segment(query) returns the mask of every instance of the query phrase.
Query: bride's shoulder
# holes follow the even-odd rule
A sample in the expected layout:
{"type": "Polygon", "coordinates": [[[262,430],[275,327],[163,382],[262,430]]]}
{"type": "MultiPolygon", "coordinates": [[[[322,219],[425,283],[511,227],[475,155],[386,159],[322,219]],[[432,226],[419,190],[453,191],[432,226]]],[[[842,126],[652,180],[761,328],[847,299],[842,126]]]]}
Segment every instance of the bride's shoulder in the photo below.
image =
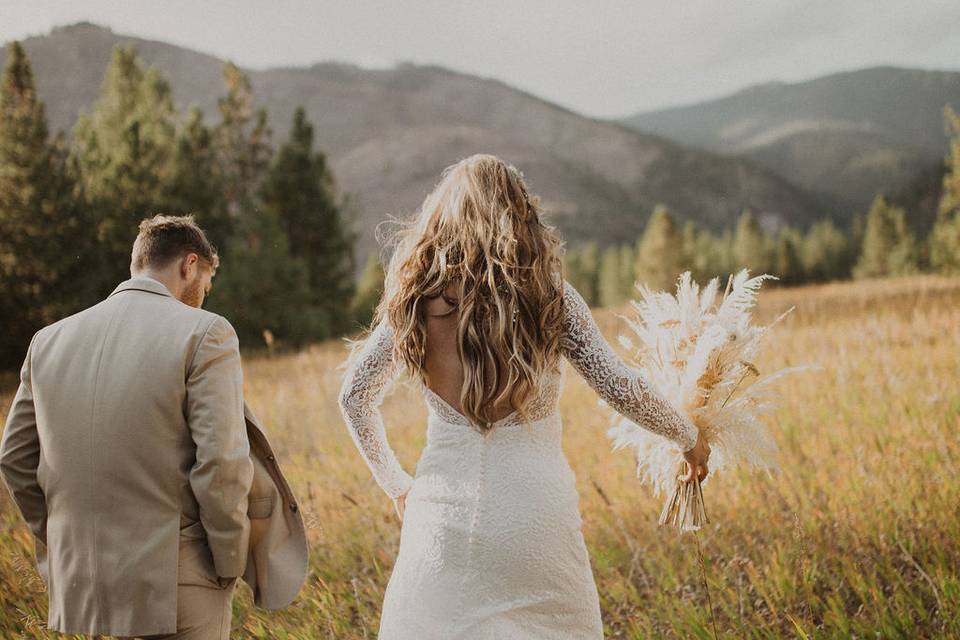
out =
{"type": "Polygon", "coordinates": [[[563,279],[561,289],[563,302],[565,307],[570,310],[577,310],[590,309],[583,297],[573,284],[568,279],[563,279]]]}

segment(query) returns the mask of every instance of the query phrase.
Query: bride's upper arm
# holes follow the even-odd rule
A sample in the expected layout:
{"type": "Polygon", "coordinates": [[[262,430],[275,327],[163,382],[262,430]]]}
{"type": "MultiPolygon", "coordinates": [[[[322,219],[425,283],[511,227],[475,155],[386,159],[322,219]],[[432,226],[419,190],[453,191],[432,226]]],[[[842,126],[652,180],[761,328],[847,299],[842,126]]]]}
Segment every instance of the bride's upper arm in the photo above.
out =
{"type": "Polygon", "coordinates": [[[393,354],[393,329],[385,315],[364,340],[354,342],[351,346],[351,351],[343,367],[345,371],[338,397],[339,405],[345,409],[357,410],[377,401],[381,391],[393,376],[395,369],[393,354]]]}
{"type": "Polygon", "coordinates": [[[582,348],[594,329],[595,323],[588,304],[576,288],[569,281],[563,280],[563,332],[560,343],[562,352],[569,358],[576,355],[578,349],[582,348]]]}

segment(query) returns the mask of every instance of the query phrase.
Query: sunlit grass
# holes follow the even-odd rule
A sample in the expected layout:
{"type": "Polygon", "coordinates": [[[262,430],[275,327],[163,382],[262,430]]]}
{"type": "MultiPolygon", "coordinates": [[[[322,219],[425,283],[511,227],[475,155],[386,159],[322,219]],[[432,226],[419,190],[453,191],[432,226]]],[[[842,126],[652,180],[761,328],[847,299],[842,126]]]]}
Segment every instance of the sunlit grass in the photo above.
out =
{"type": "MultiPolygon", "coordinates": [[[[782,403],[771,426],[781,447],[783,473],[774,477],[736,473],[711,477],[704,490],[712,523],[700,533],[718,632],[726,638],[907,638],[960,636],[960,484],[960,278],[921,277],[761,291],[757,321],[766,323],[793,304],[797,309],[777,327],[758,365],[762,372],[803,363],[820,363],[825,371],[793,375],[781,381],[782,403]]],[[[381,597],[397,550],[399,527],[388,499],[380,492],[353,446],[336,407],[337,365],[346,353],[336,341],[293,355],[251,360],[245,366],[247,398],[267,427],[306,512],[312,548],[312,572],[297,604],[280,613],[253,609],[245,587],[235,602],[234,638],[376,638],[381,597]]],[[[693,536],[655,526],[662,502],[638,484],[629,452],[610,452],[604,412],[598,411],[596,394],[570,369],[561,405],[565,450],[578,479],[586,537],[600,593],[607,638],[713,637],[693,536]]],[[[2,637],[41,637],[47,601],[30,563],[33,544],[5,494],[0,500],[0,629],[2,637]]],[[[400,387],[382,406],[392,444],[411,473],[425,441],[426,406],[412,388],[400,387]]],[[[613,344],[625,308],[595,312],[602,327],[613,344]]],[[[13,390],[6,388],[0,406],[7,408],[13,390]]]]}

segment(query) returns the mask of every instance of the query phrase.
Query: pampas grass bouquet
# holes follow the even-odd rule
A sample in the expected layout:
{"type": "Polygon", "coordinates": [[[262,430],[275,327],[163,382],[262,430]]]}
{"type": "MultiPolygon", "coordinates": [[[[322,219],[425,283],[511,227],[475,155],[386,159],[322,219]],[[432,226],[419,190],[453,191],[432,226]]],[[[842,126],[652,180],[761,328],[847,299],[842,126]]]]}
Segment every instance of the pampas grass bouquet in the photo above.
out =
{"type": "MultiPolygon", "coordinates": [[[[632,335],[618,335],[619,343],[631,352],[629,361],[677,410],[686,414],[697,426],[712,450],[709,462],[711,473],[739,466],[771,472],[779,470],[777,443],[760,417],[776,408],[776,397],[772,383],[789,374],[818,367],[806,364],[762,374],[754,363],[762,342],[772,328],[793,310],[793,306],[765,327],[752,323],[752,312],[762,281],[777,278],[767,273],[750,278],[746,268],[728,278],[724,294],[719,297],[719,278],[712,279],[702,290],[688,271],[679,275],[675,294],[651,290],[645,285],[636,283],[641,300],[630,300],[632,314],[623,317],[632,335]]],[[[701,484],[695,474],[692,482],[679,481],[686,464],[677,444],[645,429],[616,412],[611,412],[609,433],[615,449],[632,448],[637,459],[637,474],[643,483],[652,485],[655,495],[668,494],[658,521],[686,531],[698,531],[708,520],[701,484]]]]}

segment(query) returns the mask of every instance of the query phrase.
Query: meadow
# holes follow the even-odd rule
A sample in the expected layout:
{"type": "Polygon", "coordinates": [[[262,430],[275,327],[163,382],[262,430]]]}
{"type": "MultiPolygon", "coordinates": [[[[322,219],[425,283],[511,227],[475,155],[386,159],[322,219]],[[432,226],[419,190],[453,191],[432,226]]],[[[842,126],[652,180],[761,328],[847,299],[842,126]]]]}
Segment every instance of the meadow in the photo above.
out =
{"type": "MultiPolygon", "coordinates": [[[[772,476],[736,471],[711,475],[704,488],[711,523],[698,534],[705,565],[698,563],[697,537],[656,526],[662,500],[638,483],[628,451],[612,452],[606,433],[608,412],[598,409],[597,396],[571,369],[561,402],[565,450],[578,479],[585,534],[599,591],[607,638],[713,638],[743,638],[960,638],[960,300],[960,278],[919,276],[788,288],[763,288],[756,319],[767,323],[792,305],[797,308],[773,330],[758,366],[761,372],[799,364],[820,364],[824,370],[797,374],[778,382],[782,402],[769,423],[781,449],[781,472],[772,476]]],[[[351,639],[376,638],[380,603],[397,549],[400,526],[389,500],[377,487],[349,437],[336,404],[338,365],[346,354],[344,344],[335,340],[295,354],[249,357],[245,363],[246,397],[265,425],[304,508],[311,544],[311,573],[298,601],[284,612],[256,610],[245,586],[234,603],[234,638],[351,639]]],[[[0,638],[60,637],[43,631],[47,599],[32,564],[32,542],[5,491],[0,500],[0,638]]],[[[412,386],[401,385],[382,405],[391,445],[411,473],[425,441],[426,406],[412,386]]],[[[599,323],[614,345],[625,308],[594,310],[599,323]]],[[[8,379],[0,395],[0,410],[7,410],[14,390],[8,379]]]]}

